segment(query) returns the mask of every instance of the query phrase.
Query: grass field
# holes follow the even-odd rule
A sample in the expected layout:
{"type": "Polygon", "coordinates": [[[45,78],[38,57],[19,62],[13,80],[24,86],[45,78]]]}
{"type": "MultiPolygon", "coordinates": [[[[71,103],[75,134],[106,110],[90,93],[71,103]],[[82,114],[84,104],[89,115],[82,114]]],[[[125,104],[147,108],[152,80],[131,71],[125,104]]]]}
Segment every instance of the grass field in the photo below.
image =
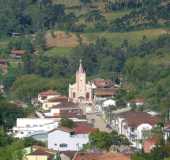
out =
{"type": "Polygon", "coordinates": [[[118,11],[112,12],[104,13],[104,15],[108,21],[111,21],[117,19],[115,18],[119,18],[129,13],[131,11],[129,10],[125,11],[118,11]]]}
{"type": "Polygon", "coordinates": [[[48,56],[49,57],[53,57],[54,55],[54,57],[58,56],[62,57],[69,56],[72,52],[73,48],[69,48],[57,47],[58,48],[53,48],[49,49],[46,53],[48,56]]]}
{"type": "Polygon", "coordinates": [[[53,0],[54,3],[59,4],[63,4],[67,7],[79,6],[80,4],[80,0],[53,0]]]}
{"type": "Polygon", "coordinates": [[[167,33],[167,31],[163,29],[150,29],[146,30],[137,31],[129,32],[106,32],[92,33],[88,33],[82,34],[91,42],[95,41],[98,37],[101,38],[105,38],[110,41],[113,45],[114,48],[120,46],[120,45],[125,39],[128,40],[129,44],[133,46],[136,45],[138,45],[141,40],[142,40],[143,36],[145,36],[149,39],[148,40],[154,39],[158,37],[163,34],[167,33]]]}

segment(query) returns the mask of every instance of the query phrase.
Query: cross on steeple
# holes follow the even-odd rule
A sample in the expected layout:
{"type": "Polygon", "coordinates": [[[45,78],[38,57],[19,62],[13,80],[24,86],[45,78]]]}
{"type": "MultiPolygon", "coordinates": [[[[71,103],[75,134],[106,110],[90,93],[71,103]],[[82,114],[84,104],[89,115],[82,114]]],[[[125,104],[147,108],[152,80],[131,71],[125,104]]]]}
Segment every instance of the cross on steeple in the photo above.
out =
{"type": "Polygon", "coordinates": [[[79,73],[83,73],[84,71],[82,64],[82,59],[80,59],[79,69],[79,73]]]}

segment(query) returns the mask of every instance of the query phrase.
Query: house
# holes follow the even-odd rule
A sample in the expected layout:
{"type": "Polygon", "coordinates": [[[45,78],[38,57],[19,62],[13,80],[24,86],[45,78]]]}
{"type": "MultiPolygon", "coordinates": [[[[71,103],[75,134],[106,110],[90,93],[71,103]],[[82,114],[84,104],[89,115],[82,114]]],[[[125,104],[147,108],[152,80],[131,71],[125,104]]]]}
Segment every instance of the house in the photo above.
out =
{"type": "Polygon", "coordinates": [[[34,146],[30,149],[32,149],[32,152],[24,156],[24,160],[57,160],[55,159],[60,158],[61,160],[60,154],[58,152],[51,150],[48,149],[44,147],[36,146],[34,146]]]}
{"type": "Polygon", "coordinates": [[[21,59],[26,53],[26,51],[24,50],[16,49],[12,49],[11,52],[11,56],[10,54],[11,58],[17,59],[21,59]]]}
{"type": "Polygon", "coordinates": [[[166,141],[170,136],[170,121],[167,121],[164,126],[164,137],[166,141]]]}
{"type": "Polygon", "coordinates": [[[3,94],[4,94],[4,87],[1,83],[0,85],[0,95],[3,94]]]}
{"type": "Polygon", "coordinates": [[[4,59],[0,59],[0,71],[2,71],[2,74],[6,74],[8,71],[8,64],[6,60],[4,59]]]}
{"type": "Polygon", "coordinates": [[[129,155],[125,155],[120,153],[114,153],[110,152],[102,153],[88,152],[90,153],[86,152],[80,152],[78,153],[77,153],[73,159],[74,160],[130,160],[130,156],[129,155]]]}
{"type": "Polygon", "coordinates": [[[105,109],[111,106],[115,106],[114,107],[116,106],[116,101],[112,99],[107,99],[102,101],[100,102],[102,103],[98,103],[96,106],[96,110],[100,112],[104,112],[105,109]]]}
{"type": "Polygon", "coordinates": [[[76,103],[80,103],[91,104],[93,103],[93,91],[91,83],[89,82],[86,83],[86,73],[82,65],[82,61],[80,59],[80,63],[79,68],[76,73],[76,82],[74,84],[70,84],[69,87],[69,101],[72,101],[76,103]]]}
{"type": "Polygon", "coordinates": [[[52,90],[49,90],[41,92],[38,94],[38,102],[43,103],[45,102],[43,101],[49,100],[47,99],[54,98],[60,96],[60,93],[57,92],[52,90]]]}
{"type": "Polygon", "coordinates": [[[48,149],[46,147],[38,146],[31,146],[30,148],[29,146],[29,151],[28,153],[26,152],[27,153],[23,152],[25,153],[24,160],[72,160],[73,156],[74,158],[75,152],[68,151],[64,152],[60,152],[48,149]]]}
{"type": "Polygon", "coordinates": [[[155,148],[158,143],[158,138],[156,137],[150,137],[144,141],[143,145],[143,149],[144,153],[149,153],[153,150],[154,146],[155,148]]]}
{"type": "Polygon", "coordinates": [[[143,106],[145,101],[144,102],[144,98],[136,98],[138,99],[133,99],[126,105],[129,106],[136,105],[137,107],[142,106],[143,106]]]}
{"type": "Polygon", "coordinates": [[[159,117],[157,116],[153,116],[145,112],[135,111],[129,111],[127,112],[115,115],[112,121],[112,127],[120,134],[122,134],[126,136],[132,144],[132,146],[140,149],[142,148],[142,144],[141,142],[146,139],[150,136],[150,132],[152,128],[156,126],[156,125],[159,121],[159,117]]]}
{"type": "Polygon", "coordinates": [[[89,124],[85,123],[77,123],[75,128],[72,129],[64,127],[58,127],[58,128],[53,130],[48,133],[48,148],[50,149],[62,151],[77,151],[82,149],[84,147],[82,146],[86,144],[89,142],[89,138],[88,137],[89,133],[96,131],[96,129],[91,127],[89,124]]]}
{"type": "Polygon", "coordinates": [[[93,92],[95,100],[97,100],[103,98],[110,98],[115,96],[117,92],[117,88],[118,89],[115,85],[111,80],[99,79],[96,79],[92,80],[92,82],[94,90],[93,92]]]}
{"type": "Polygon", "coordinates": [[[66,104],[68,102],[68,98],[66,96],[56,95],[56,97],[51,97],[50,99],[50,95],[46,100],[43,100],[42,105],[42,109],[44,110],[48,110],[52,108],[53,107],[65,102],[66,104]]]}
{"type": "Polygon", "coordinates": [[[84,116],[83,113],[82,109],[78,106],[79,105],[72,102],[64,101],[62,102],[61,102],[58,104],[52,107],[49,112],[46,112],[44,113],[45,117],[51,118],[50,117],[56,118],[63,117],[74,118],[72,117],[83,118],[81,117],[85,118],[85,114],[84,116]]]}

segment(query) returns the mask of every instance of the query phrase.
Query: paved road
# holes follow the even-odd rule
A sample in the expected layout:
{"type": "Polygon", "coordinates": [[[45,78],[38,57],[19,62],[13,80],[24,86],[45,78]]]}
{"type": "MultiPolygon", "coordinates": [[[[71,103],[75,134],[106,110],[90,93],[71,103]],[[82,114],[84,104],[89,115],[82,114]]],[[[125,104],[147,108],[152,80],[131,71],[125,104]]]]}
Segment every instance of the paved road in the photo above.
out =
{"type": "Polygon", "coordinates": [[[87,116],[88,123],[89,121],[91,124],[93,118],[94,120],[94,126],[95,128],[99,128],[101,132],[102,131],[111,132],[111,130],[107,128],[106,127],[106,123],[102,118],[102,117],[95,114],[96,113],[93,113],[85,115],[87,116]]]}

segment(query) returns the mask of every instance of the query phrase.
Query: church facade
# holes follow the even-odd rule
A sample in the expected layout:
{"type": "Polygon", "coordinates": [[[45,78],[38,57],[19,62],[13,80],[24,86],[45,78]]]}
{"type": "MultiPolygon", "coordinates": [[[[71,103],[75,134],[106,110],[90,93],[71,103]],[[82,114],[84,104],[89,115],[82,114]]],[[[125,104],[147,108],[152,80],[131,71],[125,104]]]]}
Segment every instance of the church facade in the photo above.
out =
{"type": "Polygon", "coordinates": [[[76,73],[76,82],[74,84],[70,84],[69,87],[69,100],[74,102],[77,103],[82,103],[91,104],[93,101],[93,90],[92,86],[90,82],[87,83],[86,80],[86,74],[85,70],[84,70],[82,65],[82,61],[80,59],[80,63],[79,68],[76,73]]]}

